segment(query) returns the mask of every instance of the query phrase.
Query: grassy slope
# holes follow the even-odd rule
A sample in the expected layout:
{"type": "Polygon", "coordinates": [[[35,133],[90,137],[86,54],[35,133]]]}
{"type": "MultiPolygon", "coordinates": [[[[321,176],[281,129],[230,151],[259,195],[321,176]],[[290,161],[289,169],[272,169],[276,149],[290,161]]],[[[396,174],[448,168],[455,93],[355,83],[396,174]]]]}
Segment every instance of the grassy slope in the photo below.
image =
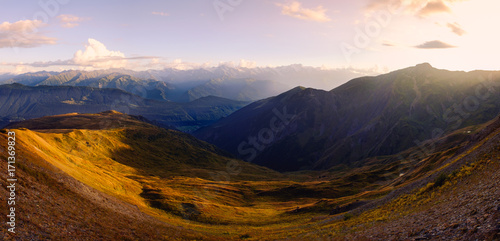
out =
{"type": "Polygon", "coordinates": [[[295,193],[307,190],[313,191],[317,194],[332,197],[351,190],[337,190],[329,183],[310,182],[305,184],[290,180],[282,174],[260,167],[215,154],[220,151],[214,147],[178,132],[161,129],[112,112],[99,115],[79,115],[73,114],[39,119],[18,124],[16,132],[20,147],[32,154],[34,159],[44,160],[36,165],[49,165],[68,174],[77,180],[108,195],[116,197],[139,208],[143,212],[171,224],[184,226],[209,235],[222,235],[229,238],[238,237],[251,226],[280,226],[283,221],[288,222],[305,218],[294,215],[282,215],[294,210],[299,206],[310,205],[316,198],[301,197],[289,200],[295,193]],[[69,128],[64,124],[84,127],[88,129],[54,129],[30,130],[19,127],[23,125],[34,129],[50,123],[59,128],[69,128]],[[104,120],[111,129],[103,130],[91,130],[104,120]],[[227,164],[236,161],[239,167],[228,169],[227,164]],[[219,177],[224,181],[215,181],[219,177]]]}
{"type": "MultiPolygon", "coordinates": [[[[448,141],[437,148],[435,155],[415,163],[395,162],[393,157],[384,157],[367,161],[372,164],[348,171],[341,168],[327,172],[309,172],[282,174],[263,168],[237,161],[242,170],[238,172],[228,172],[227,163],[233,161],[214,147],[179,132],[165,130],[140,122],[133,118],[112,112],[99,115],[68,115],[58,120],[90,129],[28,130],[23,128],[16,130],[22,155],[26,157],[23,179],[40,186],[39,193],[48,193],[42,197],[37,197],[28,190],[20,193],[40,202],[28,202],[26,208],[39,218],[32,221],[32,225],[39,226],[31,235],[49,235],[40,237],[56,237],[68,234],[61,228],[69,225],[63,221],[57,225],[46,227],[41,224],[46,221],[77,219],[70,227],[86,224],[88,228],[75,228],[72,232],[88,233],[97,237],[101,235],[157,240],[168,236],[183,237],[189,239],[225,239],[272,240],[286,238],[295,238],[299,240],[312,240],[322,237],[350,237],[358,232],[375,233],[383,237],[389,234],[377,231],[377,227],[393,220],[403,219],[422,206],[410,204],[408,200],[428,200],[424,204],[433,206],[436,189],[429,189],[426,184],[434,181],[440,169],[449,173],[464,166],[466,157],[477,150],[484,150],[483,145],[490,137],[479,136],[483,127],[475,127],[479,133],[476,141],[470,141],[464,133],[475,128],[461,130],[447,137],[448,141]],[[99,191],[92,195],[82,194],[78,185],[87,185],[99,191]],[[399,199],[379,198],[394,190],[403,190],[399,199]],[[91,130],[92,123],[104,121],[109,128],[105,130],[91,130]],[[121,231],[111,227],[130,219],[132,224],[121,231]],[[54,172],[62,172],[74,178],[63,179],[52,178],[54,172]],[[114,201],[99,202],[92,201],[96,195],[105,197],[114,201]],[[148,224],[148,228],[139,229],[132,225],[135,221],[148,224]],[[91,218],[83,218],[81,212],[92,212],[91,218]],[[454,147],[456,143],[462,143],[460,151],[454,147]],[[214,181],[214,171],[222,181],[214,181]],[[40,207],[44,207],[46,214],[41,214],[40,207]],[[51,195],[58,197],[53,199],[43,198],[51,195]],[[171,226],[182,226],[187,230],[179,229],[171,226]],[[414,188],[425,188],[411,193],[414,188]],[[68,203],[77,207],[77,213],[68,203]],[[400,172],[406,173],[398,178],[400,172]]],[[[449,177],[450,184],[468,177],[458,172],[449,177]]],[[[41,126],[41,121],[23,124],[32,127],[41,126]]],[[[439,190],[447,191],[450,185],[445,183],[439,190]]]]}
{"type": "MultiPolygon", "coordinates": [[[[4,229],[0,232],[0,240],[142,240],[146,237],[151,240],[193,240],[197,239],[210,240],[217,240],[201,234],[162,222],[140,212],[138,208],[113,196],[104,193],[76,180],[55,166],[50,164],[31,144],[21,140],[24,136],[21,132],[17,132],[21,134],[17,139],[16,150],[17,161],[16,165],[17,188],[16,219],[17,227],[15,236],[4,229]]],[[[9,196],[6,188],[7,172],[1,171],[0,176],[0,199],[2,203],[6,203],[5,197],[9,196]]],[[[0,165],[6,167],[7,151],[0,147],[0,165]]],[[[0,143],[7,143],[6,134],[0,133],[0,143]]],[[[7,213],[7,205],[0,205],[0,213],[7,213]]]]}
{"type": "MultiPolygon", "coordinates": [[[[27,130],[17,130],[18,137],[31,152],[83,183],[138,207],[142,211],[170,224],[181,225],[205,233],[216,235],[227,233],[228,237],[241,235],[251,228],[257,234],[261,232],[261,226],[266,225],[266,229],[273,229],[295,222],[299,223],[314,216],[308,213],[298,216],[291,213],[299,207],[304,209],[313,208],[319,197],[329,199],[354,193],[351,186],[345,186],[345,183],[323,182],[311,182],[301,183],[286,179],[273,171],[244,163],[240,163],[243,168],[241,173],[233,176],[229,174],[230,182],[214,182],[207,169],[223,172],[228,158],[220,157],[222,164],[213,158],[213,164],[202,163],[198,165],[183,160],[183,155],[190,155],[186,160],[209,153],[198,154],[185,147],[173,147],[174,150],[187,149],[186,153],[178,152],[176,158],[168,159],[172,154],[165,150],[165,143],[176,145],[176,141],[161,139],[155,143],[144,145],[144,140],[136,140],[126,144],[122,141],[127,134],[126,128],[101,131],[79,130],[63,133],[46,133],[27,130]]],[[[145,130],[141,130],[141,135],[146,135],[145,130]]]]}
{"type": "Polygon", "coordinates": [[[425,159],[421,159],[412,171],[394,180],[391,185],[394,191],[394,195],[389,195],[373,209],[362,209],[344,213],[334,218],[328,218],[313,232],[308,232],[293,239],[302,240],[313,240],[324,237],[332,237],[336,240],[418,240],[422,239],[441,240],[500,240],[500,206],[498,202],[500,195],[500,179],[498,169],[500,165],[500,150],[497,145],[500,141],[500,119],[477,127],[470,127],[456,132],[455,135],[471,130],[472,134],[459,144],[459,148],[449,148],[452,152],[442,149],[425,159]]]}

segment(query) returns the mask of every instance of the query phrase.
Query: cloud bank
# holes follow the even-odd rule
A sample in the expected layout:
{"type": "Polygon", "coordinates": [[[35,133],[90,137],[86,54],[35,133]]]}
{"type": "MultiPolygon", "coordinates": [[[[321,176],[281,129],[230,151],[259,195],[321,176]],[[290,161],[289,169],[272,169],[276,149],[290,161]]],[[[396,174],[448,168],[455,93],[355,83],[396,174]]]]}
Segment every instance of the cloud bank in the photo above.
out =
{"type": "Polygon", "coordinates": [[[22,20],[12,23],[8,22],[4,22],[0,24],[0,48],[12,48],[16,47],[23,48],[31,48],[38,47],[44,45],[55,45],[58,39],[45,36],[40,30],[47,25],[39,20],[22,20]]]}
{"type": "Polygon", "coordinates": [[[367,10],[371,11],[376,10],[383,9],[387,9],[389,5],[392,9],[400,9],[402,13],[413,15],[419,17],[426,17],[434,14],[445,13],[452,13],[452,9],[449,6],[456,2],[468,1],[466,0],[370,0],[367,6],[367,10]]]}

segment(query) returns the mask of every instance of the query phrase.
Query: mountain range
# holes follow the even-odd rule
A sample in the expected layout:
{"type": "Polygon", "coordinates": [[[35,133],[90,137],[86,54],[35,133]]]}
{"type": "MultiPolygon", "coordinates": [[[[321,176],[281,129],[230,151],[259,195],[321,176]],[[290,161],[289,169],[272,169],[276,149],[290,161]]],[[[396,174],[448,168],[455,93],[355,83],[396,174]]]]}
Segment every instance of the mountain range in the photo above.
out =
{"type": "Polygon", "coordinates": [[[99,88],[113,88],[120,89],[127,92],[138,95],[144,98],[159,100],[168,100],[170,95],[175,95],[174,91],[174,87],[166,83],[152,79],[140,79],[130,75],[112,71],[113,70],[91,71],[72,71],[56,72],[46,72],[28,73],[16,76],[6,81],[8,83],[17,83],[29,86],[58,86],[62,85],[67,86],[81,86],[99,88]]]}
{"type": "Polygon", "coordinates": [[[222,65],[217,67],[192,69],[188,70],[171,69],[140,71],[134,71],[123,69],[115,69],[92,71],[82,71],[72,70],[60,72],[46,72],[28,73],[15,76],[9,75],[0,76],[0,83],[18,83],[29,86],[52,85],[83,86],[101,88],[117,88],[145,98],[159,100],[168,100],[178,102],[188,102],[202,97],[215,96],[242,101],[253,101],[274,96],[301,83],[306,79],[312,88],[332,88],[339,85],[349,79],[367,74],[375,73],[371,71],[361,72],[349,69],[342,69],[330,70],[299,65],[293,65],[273,68],[269,67],[245,68],[222,65]]]}
{"type": "Polygon", "coordinates": [[[207,125],[223,117],[246,105],[247,102],[234,101],[218,97],[204,97],[188,103],[178,103],[145,99],[139,96],[117,89],[100,88],[77,86],[26,86],[17,83],[15,84],[0,85],[0,110],[1,124],[4,126],[10,122],[46,116],[77,112],[82,113],[96,113],[111,110],[116,110],[135,115],[140,115],[162,126],[187,131],[194,130],[202,126],[207,125]]]}
{"type": "Polygon", "coordinates": [[[315,170],[324,170],[342,165],[353,166],[362,164],[364,160],[371,157],[395,154],[414,146],[420,146],[424,149],[433,149],[432,145],[425,142],[430,139],[436,139],[461,127],[483,123],[497,116],[500,110],[500,94],[500,72],[490,71],[477,71],[467,72],[439,70],[428,64],[422,64],[374,77],[363,77],[352,80],[330,91],[298,87],[277,96],[255,102],[245,107],[209,126],[196,131],[195,136],[218,146],[245,160],[280,171],[315,170]]]}

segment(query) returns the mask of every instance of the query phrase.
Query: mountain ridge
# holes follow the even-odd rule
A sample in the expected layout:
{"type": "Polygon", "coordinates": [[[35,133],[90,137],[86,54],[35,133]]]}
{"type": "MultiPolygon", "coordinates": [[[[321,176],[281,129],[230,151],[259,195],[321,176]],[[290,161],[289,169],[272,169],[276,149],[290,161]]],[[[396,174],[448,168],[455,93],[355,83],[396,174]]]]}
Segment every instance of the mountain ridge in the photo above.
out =
{"type": "Polygon", "coordinates": [[[105,88],[118,88],[145,98],[160,100],[167,100],[179,102],[187,102],[205,96],[211,95],[243,101],[254,101],[276,95],[300,83],[306,78],[310,87],[329,89],[355,77],[374,73],[370,71],[360,72],[348,69],[337,69],[329,70],[299,65],[282,66],[273,68],[269,67],[243,68],[243,67],[221,65],[216,67],[182,70],[171,68],[160,70],[136,71],[124,69],[115,69],[88,71],[67,70],[60,72],[52,72],[44,71],[32,73],[27,73],[15,76],[5,75],[6,80],[0,79],[0,83],[12,83],[16,82],[31,86],[44,85],[56,85],[87,86],[105,88]]]}
{"type": "Polygon", "coordinates": [[[302,169],[325,169],[341,164],[348,164],[368,157],[394,154],[424,141],[449,132],[460,126],[478,124],[488,121],[499,113],[499,97],[493,94],[499,86],[500,72],[467,72],[440,70],[434,68],[428,64],[423,64],[378,76],[356,78],[328,92],[310,89],[295,92],[291,92],[250,104],[211,126],[203,128],[195,132],[196,136],[220,147],[242,158],[253,159],[256,163],[282,171],[290,171],[302,169]],[[295,117],[283,132],[269,132],[270,122],[275,116],[275,110],[284,111],[295,117]],[[252,139],[261,138],[260,142],[252,139]],[[477,96],[477,88],[481,95],[477,96]],[[243,130],[239,134],[235,130],[243,130]]]}
{"type": "Polygon", "coordinates": [[[200,101],[188,103],[178,103],[145,99],[139,96],[117,89],[98,88],[81,86],[77,87],[69,86],[40,86],[34,87],[17,84],[0,85],[0,115],[3,119],[3,125],[13,121],[35,118],[50,115],[70,113],[74,112],[85,113],[95,113],[114,109],[119,111],[136,115],[141,115],[166,127],[173,127],[185,130],[191,130],[215,121],[244,106],[247,102],[241,102],[215,97],[208,98],[206,102],[200,101]]]}

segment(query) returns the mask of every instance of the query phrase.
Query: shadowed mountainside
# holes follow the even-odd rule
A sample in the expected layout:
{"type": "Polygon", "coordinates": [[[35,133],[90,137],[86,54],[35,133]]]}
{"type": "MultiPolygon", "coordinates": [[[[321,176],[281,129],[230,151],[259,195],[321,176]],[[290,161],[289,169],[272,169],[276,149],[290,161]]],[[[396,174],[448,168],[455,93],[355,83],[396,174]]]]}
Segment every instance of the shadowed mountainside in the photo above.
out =
{"type": "Polygon", "coordinates": [[[500,99],[500,76],[499,72],[474,71],[470,72],[455,72],[436,69],[427,64],[423,64],[375,77],[366,77],[355,79],[330,91],[324,91],[299,87],[275,97],[253,103],[209,126],[195,132],[195,136],[218,146],[234,154],[243,159],[281,171],[294,171],[304,169],[326,169],[340,165],[350,165],[369,157],[394,154],[420,144],[427,139],[438,138],[461,127],[483,123],[498,115],[500,99]]]}
{"type": "Polygon", "coordinates": [[[3,126],[10,122],[46,116],[77,112],[82,113],[96,113],[111,110],[116,110],[126,113],[143,116],[163,126],[189,131],[208,124],[228,115],[247,104],[246,103],[215,97],[206,97],[187,103],[178,103],[146,99],[117,89],[106,89],[87,87],[57,86],[43,86],[31,87],[18,84],[10,84],[8,85],[0,85],[0,115],[3,126]]]}
{"type": "Polygon", "coordinates": [[[207,96],[217,96],[235,100],[246,101],[253,101],[267,98],[281,92],[286,91],[288,87],[275,81],[266,80],[244,79],[213,79],[202,85],[197,86],[189,90],[185,93],[183,98],[192,101],[207,96]]]}

